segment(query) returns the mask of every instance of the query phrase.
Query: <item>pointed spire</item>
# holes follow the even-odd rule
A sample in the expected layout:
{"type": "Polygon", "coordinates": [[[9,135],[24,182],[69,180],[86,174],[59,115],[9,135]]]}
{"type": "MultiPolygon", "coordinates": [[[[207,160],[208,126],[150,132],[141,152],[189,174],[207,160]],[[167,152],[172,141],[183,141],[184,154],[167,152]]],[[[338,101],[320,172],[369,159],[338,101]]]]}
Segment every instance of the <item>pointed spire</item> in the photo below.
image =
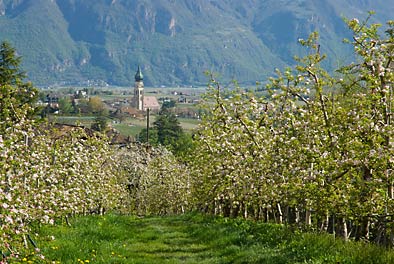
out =
{"type": "Polygon", "coordinates": [[[135,81],[138,82],[143,81],[143,76],[140,66],[138,66],[138,69],[135,75],[135,81]]]}

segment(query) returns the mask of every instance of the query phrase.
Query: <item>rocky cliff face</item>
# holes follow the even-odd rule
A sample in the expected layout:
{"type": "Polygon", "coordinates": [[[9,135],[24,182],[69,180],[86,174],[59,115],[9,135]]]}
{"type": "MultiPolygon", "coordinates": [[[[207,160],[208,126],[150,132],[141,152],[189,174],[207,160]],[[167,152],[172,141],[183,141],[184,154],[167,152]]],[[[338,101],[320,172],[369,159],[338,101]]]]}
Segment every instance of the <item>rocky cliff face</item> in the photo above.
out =
{"type": "Polygon", "coordinates": [[[0,16],[4,16],[5,14],[5,6],[3,0],[0,0],[0,16]]]}
{"type": "Polygon", "coordinates": [[[340,16],[365,18],[368,10],[375,9],[378,13],[374,20],[384,22],[394,13],[394,0],[359,1],[353,0],[298,0],[159,0],[0,0],[0,40],[9,39],[23,57],[25,70],[35,83],[41,85],[75,83],[108,83],[120,85],[131,85],[136,65],[142,65],[147,85],[165,85],[204,84],[207,80],[203,72],[209,70],[219,73],[222,80],[238,79],[242,83],[253,83],[257,80],[262,80],[273,73],[275,67],[281,67],[293,63],[292,56],[302,52],[297,43],[297,39],[306,37],[314,30],[320,31],[322,51],[328,53],[332,60],[327,62],[327,66],[343,62],[351,57],[350,47],[346,48],[341,45],[341,40],[349,34],[340,16]]]}

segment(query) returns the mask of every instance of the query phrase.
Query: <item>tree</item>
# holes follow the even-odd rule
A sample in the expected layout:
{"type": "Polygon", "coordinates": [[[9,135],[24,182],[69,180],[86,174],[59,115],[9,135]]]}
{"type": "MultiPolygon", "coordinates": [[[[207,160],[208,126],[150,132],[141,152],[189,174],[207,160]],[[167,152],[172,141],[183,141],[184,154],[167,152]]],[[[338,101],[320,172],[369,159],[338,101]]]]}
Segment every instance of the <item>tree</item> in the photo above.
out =
{"type": "Polygon", "coordinates": [[[107,119],[105,117],[101,116],[97,117],[96,117],[93,124],[91,126],[92,129],[96,131],[103,132],[108,128],[107,119]]]}
{"type": "Polygon", "coordinates": [[[83,98],[81,98],[74,102],[74,108],[76,113],[79,114],[87,114],[91,113],[91,109],[89,105],[89,101],[87,99],[83,98]]]}
{"type": "Polygon", "coordinates": [[[174,108],[176,105],[176,101],[172,99],[170,100],[165,100],[162,105],[162,109],[167,109],[174,108]]]}
{"type": "Polygon", "coordinates": [[[7,42],[0,43],[0,88],[1,92],[0,99],[0,120],[5,122],[2,126],[9,126],[26,118],[32,118],[36,113],[38,109],[35,105],[38,97],[38,90],[29,82],[23,82],[25,75],[20,69],[21,58],[17,56],[14,48],[7,42]]]}
{"type": "Polygon", "coordinates": [[[394,50],[394,21],[388,21],[384,36],[379,35],[381,24],[374,24],[368,25],[369,19],[373,15],[372,11],[369,16],[363,23],[355,19],[346,21],[354,36],[352,42],[355,52],[359,57],[359,61],[342,68],[342,73],[348,77],[341,82],[344,92],[353,96],[347,100],[349,110],[352,114],[348,124],[352,124],[349,131],[353,138],[351,147],[353,163],[357,164],[360,171],[358,177],[359,187],[354,191],[359,197],[352,200],[352,208],[357,208],[356,212],[360,215],[359,222],[360,228],[356,235],[357,238],[369,239],[373,235],[378,236],[378,240],[388,244],[389,239],[394,242],[392,236],[393,230],[389,231],[386,223],[388,215],[394,208],[394,176],[392,172],[394,164],[393,156],[394,152],[393,144],[394,132],[392,117],[394,103],[393,92],[394,75],[393,70],[394,50]],[[373,225],[383,227],[377,233],[373,234],[373,225]],[[373,224],[372,214],[381,216],[373,224]]]}
{"type": "Polygon", "coordinates": [[[100,97],[94,96],[89,98],[88,105],[91,112],[95,114],[105,115],[106,114],[106,110],[105,106],[100,97]]]}
{"type": "Polygon", "coordinates": [[[175,115],[165,108],[161,110],[154,123],[154,127],[157,131],[158,139],[158,143],[165,146],[169,146],[174,147],[177,141],[183,133],[183,130],[178,120],[175,115]]]}
{"type": "MultiPolygon", "coordinates": [[[[193,141],[191,135],[184,132],[175,114],[171,112],[168,108],[164,107],[159,113],[156,118],[154,125],[149,131],[149,143],[156,146],[160,145],[164,146],[173,152],[176,156],[180,157],[184,157],[193,150],[193,141]]],[[[139,142],[146,142],[147,135],[146,137],[147,130],[145,128],[141,130],[138,136],[139,142]]]]}
{"type": "Polygon", "coordinates": [[[13,85],[17,85],[26,77],[25,73],[20,70],[21,57],[16,56],[16,51],[9,42],[4,41],[0,45],[0,84],[4,85],[6,84],[13,85]]]}
{"type": "Polygon", "coordinates": [[[68,97],[64,97],[60,99],[59,100],[59,109],[61,114],[70,114],[73,110],[72,102],[70,98],[68,97]]]}
{"type": "MultiPolygon", "coordinates": [[[[150,128],[149,131],[149,136],[148,134],[149,140],[149,144],[156,146],[158,145],[158,139],[157,130],[154,128],[150,128]]],[[[139,142],[147,143],[147,128],[143,128],[140,133],[139,133],[137,137],[139,142]]]]}

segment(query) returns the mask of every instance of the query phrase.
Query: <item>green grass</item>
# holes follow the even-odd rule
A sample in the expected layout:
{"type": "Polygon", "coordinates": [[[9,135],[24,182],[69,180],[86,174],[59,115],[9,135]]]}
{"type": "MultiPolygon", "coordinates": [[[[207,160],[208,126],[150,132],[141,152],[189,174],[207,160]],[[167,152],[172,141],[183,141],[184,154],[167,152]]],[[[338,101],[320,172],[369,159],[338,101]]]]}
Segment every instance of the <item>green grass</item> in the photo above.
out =
{"type": "Polygon", "coordinates": [[[191,131],[196,128],[201,121],[197,119],[185,118],[178,118],[178,122],[179,121],[182,128],[186,131],[191,131]]]}
{"type": "Polygon", "coordinates": [[[319,235],[307,233],[295,233],[280,225],[265,224],[248,221],[209,217],[195,214],[181,216],[137,218],[139,217],[113,215],[81,217],[71,220],[72,227],[62,225],[42,227],[35,238],[47,260],[57,263],[190,263],[340,263],[394,263],[394,252],[371,245],[352,242],[347,243],[339,239],[335,239],[329,235],[319,235]]]}
{"type": "MultiPolygon", "coordinates": [[[[129,119],[123,123],[111,125],[121,134],[127,136],[135,136],[139,134],[143,128],[146,128],[146,120],[129,119]]],[[[179,121],[181,126],[185,131],[186,132],[190,132],[197,127],[200,122],[200,120],[187,118],[178,118],[179,121]]],[[[153,122],[155,121],[155,117],[153,115],[151,118],[150,125],[151,129],[154,125],[153,122]]]]}
{"type": "Polygon", "coordinates": [[[123,124],[116,124],[112,126],[121,134],[125,136],[134,136],[138,135],[141,131],[142,129],[146,127],[146,125],[138,124],[125,124],[121,123],[123,124]]]}
{"type": "MultiPolygon", "coordinates": [[[[111,125],[121,134],[127,136],[135,136],[139,134],[143,128],[146,128],[146,120],[142,120],[130,118],[122,123],[114,124],[111,125]]],[[[51,122],[52,121],[64,124],[73,125],[79,124],[88,127],[91,125],[96,117],[94,116],[58,116],[54,115],[50,117],[51,122]]],[[[196,119],[186,118],[178,118],[181,126],[186,132],[190,132],[197,127],[201,120],[196,119]]],[[[152,114],[150,123],[152,128],[155,120],[155,116],[152,114]]],[[[112,122],[108,118],[108,123],[112,122]]]]}
{"type": "Polygon", "coordinates": [[[77,124],[86,126],[90,126],[90,125],[94,120],[97,117],[95,116],[64,116],[52,115],[47,118],[52,122],[60,123],[62,124],[75,125],[77,124]]]}

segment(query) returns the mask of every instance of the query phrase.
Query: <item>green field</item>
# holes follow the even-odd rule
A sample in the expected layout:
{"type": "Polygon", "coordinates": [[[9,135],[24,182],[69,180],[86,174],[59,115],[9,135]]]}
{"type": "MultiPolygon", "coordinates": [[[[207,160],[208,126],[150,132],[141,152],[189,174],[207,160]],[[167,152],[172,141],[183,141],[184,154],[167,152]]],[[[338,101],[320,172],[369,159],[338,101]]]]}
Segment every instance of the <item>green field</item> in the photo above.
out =
{"type": "Polygon", "coordinates": [[[143,124],[114,124],[113,127],[121,134],[125,136],[133,136],[133,137],[140,133],[142,129],[147,125],[143,124]]]}
{"type": "MultiPolygon", "coordinates": [[[[352,242],[345,242],[330,235],[320,235],[308,233],[294,233],[284,226],[273,224],[266,224],[244,220],[208,217],[199,214],[165,217],[150,217],[120,216],[114,215],[79,217],[71,220],[71,227],[64,224],[41,227],[34,238],[49,263],[139,263],[251,263],[394,263],[394,252],[368,244],[352,242]]],[[[37,263],[36,257],[32,253],[24,259],[37,263]]]]}
{"type": "MultiPolygon", "coordinates": [[[[135,136],[144,128],[146,128],[146,120],[130,119],[129,120],[123,123],[117,124],[113,124],[112,126],[123,135],[128,136],[135,136]]],[[[200,121],[196,119],[180,118],[179,117],[179,122],[182,127],[186,132],[190,132],[197,127],[200,121]]],[[[153,121],[154,123],[155,118],[153,115],[150,120],[150,126],[152,127],[154,126],[153,121]]]]}
{"type": "MultiPolygon", "coordinates": [[[[121,134],[127,136],[135,136],[140,133],[141,130],[146,127],[146,120],[136,119],[130,118],[120,123],[111,124],[112,120],[108,118],[108,123],[114,128],[121,134]]],[[[49,117],[51,121],[64,124],[75,125],[80,125],[90,127],[96,117],[94,116],[54,116],[49,117]]],[[[179,122],[182,127],[186,132],[190,132],[197,127],[201,120],[196,119],[182,118],[178,118],[179,122]]],[[[152,127],[155,120],[155,116],[151,116],[150,121],[152,127]]]]}

